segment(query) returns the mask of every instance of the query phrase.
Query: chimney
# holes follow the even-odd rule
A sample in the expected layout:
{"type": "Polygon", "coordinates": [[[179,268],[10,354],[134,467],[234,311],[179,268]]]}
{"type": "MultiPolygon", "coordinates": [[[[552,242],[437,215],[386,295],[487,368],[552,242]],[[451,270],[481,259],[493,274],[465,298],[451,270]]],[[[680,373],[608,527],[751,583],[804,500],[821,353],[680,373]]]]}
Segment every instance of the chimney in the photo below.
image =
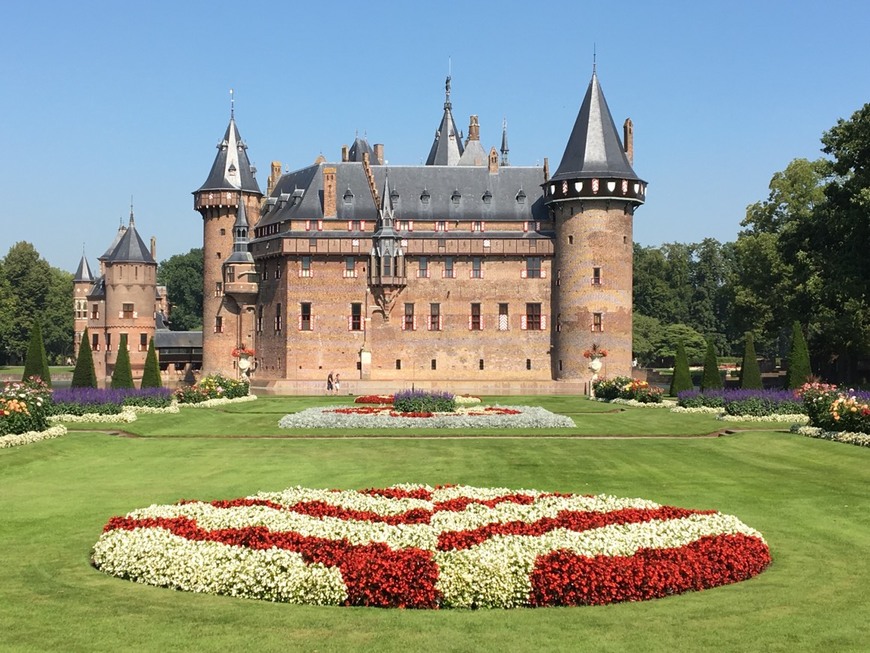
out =
{"type": "Polygon", "coordinates": [[[150,240],[150,250],[151,256],[155,261],[155,263],[157,259],[156,248],[156,237],[152,236],[150,240]]]}
{"type": "Polygon", "coordinates": [[[268,179],[267,186],[267,196],[271,195],[272,192],[276,186],[281,176],[281,161],[271,161],[271,173],[268,179]]]}
{"type": "MultiPolygon", "coordinates": [[[[494,174],[498,172],[499,166],[499,161],[498,154],[495,148],[496,147],[492,147],[489,154],[488,159],[488,171],[490,174],[494,174]]],[[[470,132],[471,135],[471,129],[470,132]]]]}
{"type": "Polygon", "coordinates": [[[335,218],[337,215],[337,195],[336,172],[336,168],[332,167],[324,167],[322,172],[323,178],[323,218],[335,218]]]}
{"type": "Polygon", "coordinates": [[[470,119],[468,137],[466,144],[470,141],[479,141],[479,123],[477,115],[471,115],[470,119]]]}
{"type": "Polygon", "coordinates": [[[341,149],[341,161],[344,162],[348,162],[349,158],[349,149],[347,145],[343,145],[341,149]]]}
{"type": "Polygon", "coordinates": [[[633,124],[630,118],[627,118],[624,123],[623,130],[624,128],[624,148],[630,165],[633,165],[633,124]]]}
{"type": "Polygon", "coordinates": [[[543,168],[544,176],[544,181],[546,182],[548,181],[550,177],[549,164],[548,157],[545,157],[544,160],[543,168]]]}
{"type": "Polygon", "coordinates": [[[384,144],[375,144],[373,148],[375,164],[380,165],[385,165],[384,152],[384,144]]]}

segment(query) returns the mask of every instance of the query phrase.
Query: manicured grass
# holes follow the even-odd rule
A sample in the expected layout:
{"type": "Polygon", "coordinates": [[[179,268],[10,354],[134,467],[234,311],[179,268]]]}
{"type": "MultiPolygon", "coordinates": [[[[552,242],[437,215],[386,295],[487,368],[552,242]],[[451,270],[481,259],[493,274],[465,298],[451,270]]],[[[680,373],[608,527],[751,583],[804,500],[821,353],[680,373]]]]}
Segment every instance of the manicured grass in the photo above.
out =
{"type": "MultiPolygon", "coordinates": [[[[409,439],[125,438],[76,431],[61,439],[0,451],[0,552],[0,603],[3,615],[0,650],[137,651],[195,650],[326,651],[673,651],[713,649],[727,651],[865,650],[870,633],[865,607],[870,599],[870,451],[769,430],[711,439],[504,439],[409,439]],[[648,602],[597,607],[499,611],[414,611],[296,606],[178,592],[126,582],[90,568],[89,551],[109,517],[140,507],[187,498],[229,498],[292,486],[356,488],[384,486],[399,482],[458,483],[641,497],[684,507],[713,508],[736,516],[765,535],[774,558],[771,567],[755,579],[735,585],[648,602]]],[[[227,434],[240,423],[274,421],[294,399],[273,399],[223,411],[207,409],[157,420],[163,436],[174,431],[227,434]]],[[[687,431],[688,416],[650,409],[590,415],[603,428],[617,433],[630,423],[639,435],[649,423],[657,430],[687,431]],[[638,416],[612,427],[625,415],[638,416]]]]}

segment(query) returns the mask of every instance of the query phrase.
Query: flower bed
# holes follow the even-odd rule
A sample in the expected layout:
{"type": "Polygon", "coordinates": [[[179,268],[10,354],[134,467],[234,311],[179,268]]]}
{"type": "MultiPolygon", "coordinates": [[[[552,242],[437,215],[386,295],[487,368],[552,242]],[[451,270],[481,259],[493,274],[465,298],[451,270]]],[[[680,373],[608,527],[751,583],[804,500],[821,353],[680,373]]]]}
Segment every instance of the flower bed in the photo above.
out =
{"type": "Polygon", "coordinates": [[[596,397],[603,400],[613,400],[617,399],[630,400],[645,404],[661,403],[663,399],[663,390],[652,386],[646,381],[623,376],[619,376],[611,378],[593,381],[593,389],[596,397]]]}
{"type": "Polygon", "coordinates": [[[0,436],[19,435],[45,431],[48,427],[48,416],[51,410],[52,401],[50,388],[38,377],[30,377],[26,381],[9,383],[4,384],[0,391],[0,436]]]}
{"type": "Polygon", "coordinates": [[[524,606],[581,605],[644,600],[741,581],[760,573],[770,562],[769,550],[761,534],[728,514],[658,505],[648,500],[460,486],[397,485],[390,488],[348,491],[295,488],[226,501],[182,501],[174,505],[154,505],[109,520],[93,551],[93,564],[103,572],[138,582],[184,590],[306,604],[420,608],[510,608],[524,606]]]}
{"type": "Polygon", "coordinates": [[[683,408],[716,408],[727,415],[738,416],[766,417],[775,415],[784,416],[805,413],[803,401],[793,390],[752,390],[734,389],[732,390],[713,390],[702,392],[691,390],[678,393],[678,405],[683,408]]]}
{"type": "Polygon", "coordinates": [[[195,385],[182,387],[176,390],[175,397],[179,404],[197,404],[216,399],[235,399],[249,395],[249,382],[231,379],[220,374],[213,374],[204,377],[195,385]]]}
{"type": "Polygon", "coordinates": [[[429,410],[402,414],[389,405],[375,406],[334,406],[309,408],[283,417],[279,422],[279,427],[296,429],[319,428],[416,428],[420,427],[442,429],[515,428],[572,428],[576,426],[571,418],[553,413],[541,407],[525,406],[501,407],[501,406],[462,408],[450,413],[434,413],[429,410]]]}

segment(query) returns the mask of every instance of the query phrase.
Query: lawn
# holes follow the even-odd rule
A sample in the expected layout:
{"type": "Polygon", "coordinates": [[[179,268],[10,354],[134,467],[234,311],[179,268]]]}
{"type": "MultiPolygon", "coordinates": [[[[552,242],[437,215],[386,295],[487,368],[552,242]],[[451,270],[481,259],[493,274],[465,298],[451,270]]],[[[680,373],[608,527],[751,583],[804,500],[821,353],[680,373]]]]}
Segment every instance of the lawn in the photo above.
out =
{"type": "MultiPolygon", "coordinates": [[[[720,438],[642,439],[374,439],[236,438],[200,436],[283,435],[275,425],[281,414],[325,399],[272,398],[224,409],[193,409],[178,416],[146,417],[124,428],[151,437],[127,438],[78,430],[63,438],[0,451],[0,541],[4,563],[0,566],[1,650],[138,651],[197,650],[330,651],[529,651],[533,650],[660,651],[717,649],[726,651],[865,650],[870,632],[864,609],[870,599],[870,452],[863,448],[810,439],[778,431],[746,431],[720,438]],[[185,593],[136,584],[103,575],[89,566],[90,549],[108,518],[139,507],[186,498],[229,498],[292,486],[359,488],[399,483],[459,483],[642,497],[683,507],[713,508],[735,516],[765,534],[774,562],[760,577],[734,585],[655,601],[598,607],[476,611],[414,611],[296,606],[185,593]]],[[[597,403],[540,397],[540,403],[578,419],[577,435],[710,432],[723,425],[708,418],[642,408],[607,414],[597,403]]]]}

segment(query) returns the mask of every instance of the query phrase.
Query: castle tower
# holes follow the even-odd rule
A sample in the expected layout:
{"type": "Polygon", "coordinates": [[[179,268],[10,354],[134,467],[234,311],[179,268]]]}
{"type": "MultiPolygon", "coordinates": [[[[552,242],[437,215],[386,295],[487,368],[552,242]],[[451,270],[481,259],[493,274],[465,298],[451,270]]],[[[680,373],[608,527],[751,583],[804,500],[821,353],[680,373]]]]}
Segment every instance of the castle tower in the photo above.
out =
{"type": "MultiPolygon", "coordinates": [[[[233,315],[237,316],[235,323],[235,345],[240,348],[254,349],[255,322],[254,324],[255,309],[259,288],[258,277],[253,258],[249,250],[248,223],[245,202],[241,202],[238,207],[236,219],[233,228],[233,251],[223,264],[223,287],[225,298],[225,306],[231,306],[232,301],[235,305],[233,315]]],[[[238,372],[245,373],[247,369],[238,372]]]]}
{"type": "Polygon", "coordinates": [[[452,104],[450,99],[451,85],[451,77],[447,76],[445,86],[445,99],[443,116],[439,127],[436,132],[432,147],[426,161],[426,165],[457,165],[464,151],[464,146],[452,114],[452,104]]]}
{"type": "Polygon", "coordinates": [[[247,153],[247,146],[241,138],[232,113],[225,135],[217,146],[218,152],[206,181],[194,193],[194,207],[203,217],[204,278],[203,297],[203,373],[218,372],[231,376],[235,376],[233,350],[239,344],[252,345],[247,339],[255,334],[241,331],[246,329],[239,304],[224,292],[224,263],[233,252],[234,240],[234,227],[242,206],[248,229],[253,229],[259,217],[260,206],[263,195],[255,178],[256,170],[251,166],[247,153]],[[240,337],[246,338],[242,343],[237,342],[240,337]]]}
{"type": "Polygon", "coordinates": [[[74,355],[77,359],[81,343],[82,337],[88,322],[88,294],[95,280],[94,276],[89,265],[86,257],[83,252],[81,260],[75,273],[73,281],[74,289],[74,355]]]}
{"type": "Polygon", "coordinates": [[[545,202],[555,219],[555,324],[553,365],[555,378],[565,380],[588,380],[591,375],[584,352],[595,346],[608,350],[599,377],[630,376],[632,357],[632,314],[633,216],[636,207],[645,201],[647,183],[636,175],[625,152],[633,146],[629,143],[623,147],[596,75],[594,71],[560,164],[554,176],[544,183],[545,202]]]}

